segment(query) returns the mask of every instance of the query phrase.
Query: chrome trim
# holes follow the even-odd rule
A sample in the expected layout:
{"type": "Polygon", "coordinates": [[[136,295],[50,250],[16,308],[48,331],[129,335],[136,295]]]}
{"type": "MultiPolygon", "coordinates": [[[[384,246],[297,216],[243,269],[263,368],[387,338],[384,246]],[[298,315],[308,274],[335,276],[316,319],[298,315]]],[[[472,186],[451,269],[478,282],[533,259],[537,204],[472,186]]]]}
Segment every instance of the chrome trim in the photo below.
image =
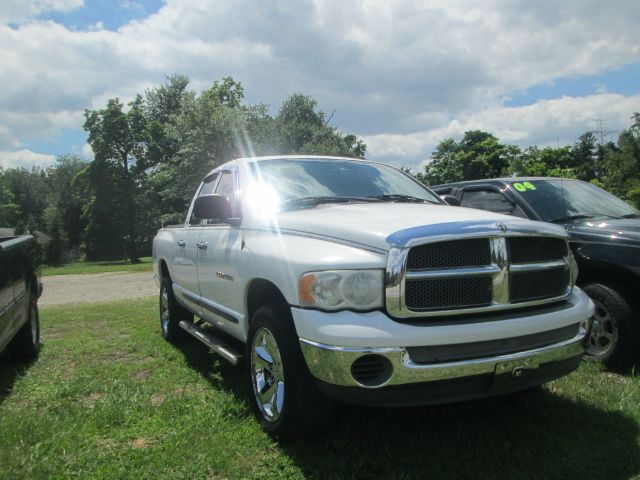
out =
{"type": "Polygon", "coordinates": [[[570,235],[561,227],[550,223],[525,220],[510,219],[505,221],[488,220],[451,222],[415,227],[398,231],[388,236],[386,240],[391,246],[402,248],[455,239],[460,239],[497,236],[549,236],[568,240],[570,235]],[[506,233],[499,230],[498,223],[508,224],[508,229],[506,233]]]}
{"type": "Polygon", "coordinates": [[[300,345],[308,367],[313,376],[321,380],[335,385],[368,388],[374,389],[389,385],[397,385],[457,378],[476,375],[511,372],[514,368],[536,368],[541,364],[573,358],[584,354],[591,318],[580,323],[578,334],[572,339],[535,349],[504,355],[453,362],[426,364],[415,364],[404,347],[387,347],[383,348],[365,347],[343,347],[327,345],[300,338],[300,345]],[[383,383],[373,387],[360,384],[351,376],[351,366],[359,357],[371,354],[379,355],[389,359],[393,368],[391,376],[383,383]]]}
{"type": "Polygon", "coordinates": [[[567,299],[574,287],[572,279],[563,295],[552,298],[511,303],[510,296],[510,273],[560,268],[568,269],[570,278],[573,279],[573,265],[571,252],[567,245],[567,255],[561,260],[550,262],[538,262],[522,264],[510,264],[506,238],[513,237],[547,237],[568,240],[568,233],[558,226],[545,223],[513,220],[507,221],[454,222],[406,229],[390,235],[386,240],[392,245],[388,255],[385,283],[386,310],[392,317],[401,318],[430,317],[490,312],[541,305],[567,299]],[[406,306],[406,280],[453,278],[484,275],[492,277],[492,300],[490,305],[467,308],[461,305],[451,309],[411,310],[406,306]],[[486,238],[490,241],[491,264],[479,267],[449,268],[410,271],[406,269],[408,255],[411,248],[426,244],[467,239],[470,238],[486,238]],[[508,225],[506,231],[500,228],[500,223],[508,225]]]}
{"type": "MultiPolygon", "coordinates": [[[[510,294],[510,287],[509,264],[507,246],[505,238],[497,237],[499,238],[491,238],[490,245],[491,256],[493,264],[499,268],[499,273],[493,276],[492,286],[493,290],[493,296],[492,303],[503,307],[509,304],[510,294]]],[[[508,230],[501,229],[503,232],[508,230]]]]}
{"type": "Polygon", "coordinates": [[[499,272],[502,270],[496,265],[491,265],[487,266],[462,268],[454,268],[438,270],[408,271],[404,277],[408,280],[431,279],[462,277],[481,276],[494,274],[499,272]]]}
{"type": "Polygon", "coordinates": [[[511,272],[516,272],[538,270],[545,270],[559,268],[567,268],[567,262],[564,260],[560,260],[556,261],[544,262],[531,263],[527,263],[513,264],[509,267],[511,272]]]}

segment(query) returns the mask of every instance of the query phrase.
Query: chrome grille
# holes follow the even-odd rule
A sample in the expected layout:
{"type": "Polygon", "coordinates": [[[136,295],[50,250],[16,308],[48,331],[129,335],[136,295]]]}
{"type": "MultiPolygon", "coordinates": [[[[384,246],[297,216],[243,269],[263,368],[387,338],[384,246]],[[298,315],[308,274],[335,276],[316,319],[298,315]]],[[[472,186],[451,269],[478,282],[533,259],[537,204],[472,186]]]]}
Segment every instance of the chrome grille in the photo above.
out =
{"type": "Polygon", "coordinates": [[[486,265],[490,264],[491,260],[489,246],[489,239],[485,238],[479,239],[469,239],[453,241],[444,243],[428,244],[412,248],[408,254],[407,263],[407,270],[423,270],[435,268],[447,268],[466,267],[486,265]]]}
{"type": "Polygon", "coordinates": [[[512,237],[507,239],[507,242],[511,263],[521,263],[542,262],[556,260],[560,260],[567,255],[567,243],[562,239],[539,237],[512,237]]]}
{"type": "Polygon", "coordinates": [[[392,248],[389,254],[386,291],[387,309],[393,317],[406,317],[454,315],[506,309],[546,303],[567,297],[571,291],[571,262],[566,240],[560,237],[526,234],[516,236],[500,235],[478,236],[471,239],[444,240],[446,236],[442,235],[430,243],[427,237],[422,243],[414,242],[403,248],[392,248]]]}
{"type": "Polygon", "coordinates": [[[443,308],[449,308],[453,305],[468,307],[490,305],[492,301],[492,279],[488,276],[481,277],[455,278],[414,280],[406,283],[406,306],[412,310],[422,310],[428,305],[428,310],[443,308]]]}
{"type": "Polygon", "coordinates": [[[568,269],[560,267],[552,269],[526,272],[515,272],[511,274],[510,288],[511,300],[512,303],[517,303],[555,297],[561,296],[565,293],[569,280],[569,274],[568,269]]]}

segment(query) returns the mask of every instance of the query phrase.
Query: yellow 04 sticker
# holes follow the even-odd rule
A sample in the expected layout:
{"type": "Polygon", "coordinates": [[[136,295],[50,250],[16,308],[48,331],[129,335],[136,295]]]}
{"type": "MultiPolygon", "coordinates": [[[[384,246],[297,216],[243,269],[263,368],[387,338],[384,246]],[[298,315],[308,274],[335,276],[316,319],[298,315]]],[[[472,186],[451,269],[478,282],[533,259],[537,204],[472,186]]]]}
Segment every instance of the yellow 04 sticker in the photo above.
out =
{"type": "Polygon", "coordinates": [[[528,190],[536,190],[536,186],[530,182],[528,181],[524,181],[526,182],[519,182],[513,183],[514,188],[518,191],[520,192],[524,192],[528,190]]]}

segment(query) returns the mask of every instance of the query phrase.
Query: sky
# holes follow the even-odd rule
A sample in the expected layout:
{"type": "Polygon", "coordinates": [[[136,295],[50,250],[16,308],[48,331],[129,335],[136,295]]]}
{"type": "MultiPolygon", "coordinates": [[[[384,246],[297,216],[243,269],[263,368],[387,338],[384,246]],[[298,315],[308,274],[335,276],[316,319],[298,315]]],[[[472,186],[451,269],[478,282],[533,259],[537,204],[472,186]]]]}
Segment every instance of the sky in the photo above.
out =
{"type": "Polygon", "coordinates": [[[640,111],[640,2],[633,0],[585,1],[529,0],[393,0],[1,0],[0,11],[0,167],[51,166],[56,156],[71,153],[92,157],[82,128],[84,109],[102,108],[112,96],[129,102],[136,94],[163,83],[168,75],[183,74],[191,79],[190,89],[200,92],[227,75],[243,83],[247,103],[269,103],[273,115],[290,93],[298,92],[313,96],[337,128],[365,139],[368,159],[419,169],[440,141],[450,137],[460,140],[465,131],[479,129],[493,133],[503,142],[521,146],[571,145],[585,131],[603,132],[605,140],[616,139],[616,132],[629,127],[633,113],[640,111]]]}

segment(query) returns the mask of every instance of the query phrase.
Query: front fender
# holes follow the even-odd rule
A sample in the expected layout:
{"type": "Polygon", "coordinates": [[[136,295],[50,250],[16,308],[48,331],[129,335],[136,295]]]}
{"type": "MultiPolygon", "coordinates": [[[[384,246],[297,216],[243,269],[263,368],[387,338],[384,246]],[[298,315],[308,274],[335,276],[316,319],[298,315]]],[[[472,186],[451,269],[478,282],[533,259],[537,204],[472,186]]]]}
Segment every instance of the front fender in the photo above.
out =
{"type": "Polygon", "coordinates": [[[289,304],[294,306],[298,305],[298,281],[302,274],[311,271],[346,269],[384,269],[386,265],[386,254],[371,251],[356,247],[299,234],[294,235],[272,231],[246,231],[245,241],[239,273],[245,286],[245,299],[250,281],[257,278],[267,280],[277,286],[289,304]]]}

